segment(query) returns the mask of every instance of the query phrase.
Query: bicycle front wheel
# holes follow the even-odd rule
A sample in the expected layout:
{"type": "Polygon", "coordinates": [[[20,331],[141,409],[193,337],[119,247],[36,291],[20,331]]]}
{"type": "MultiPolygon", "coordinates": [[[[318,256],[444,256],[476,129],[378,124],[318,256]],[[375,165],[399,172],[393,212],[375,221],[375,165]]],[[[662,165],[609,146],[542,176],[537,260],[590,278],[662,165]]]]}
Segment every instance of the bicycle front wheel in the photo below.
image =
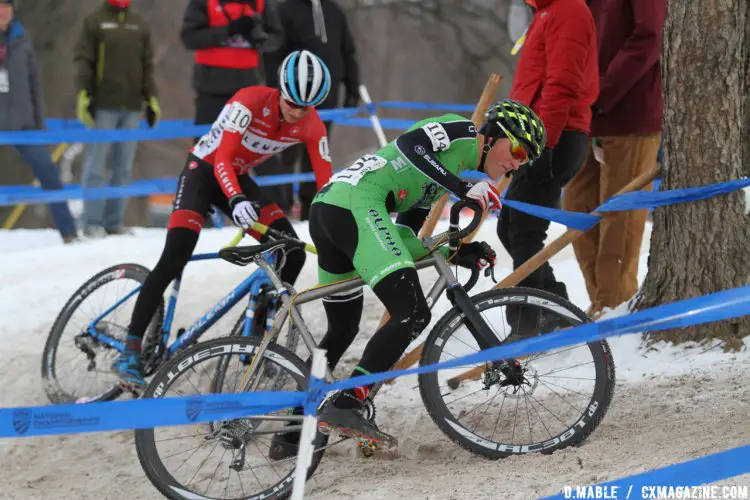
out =
{"type": "MultiPolygon", "coordinates": [[[[291,426],[301,426],[301,419],[290,410],[282,410],[276,413],[192,425],[136,430],[135,439],[138,456],[145,473],[156,488],[169,499],[253,499],[286,498],[291,492],[297,455],[275,461],[269,457],[272,437],[277,433],[288,432],[291,426]]],[[[258,355],[259,339],[244,337],[230,337],[211,340],[194,346],[180,353],[159,369],[143,394],[144,398],[240,392],[248,368],[241,358],[258,355]],[[218,364],[224,365],[221,382],[215,380],[218,364]]],[[[306,389],[308,368],[297,356],[280,346],[272,344],[262,354],[262,362],[274,368],[274,377],[267,377],[267,370],[259,370],[249,385],[260,391],[278,390],[285,391],[302,391],[306,389]]],[[[327,438],[318,433],[308,477],[314,472],[322,458],[327,438]]]]}
{"type": "MultiPolygon", "coordinates": [[[[424,404],[438,427],[452,440],[467,450],[491,458],[502,458],[510,455],[537,452],[547,453],[581,443],[600,423],[611,403],[615,382],[614,363],[607,342],[600,341],[569,346],[516,359],[476,364],[419,375],[419,385],[424,404]]],[[[563,298],[547,292],[520,288],[491,290],[472,297],[472,301],[500,342],[506,343],[564,328],[575,326],[588,321],[585,313],[563,298]]],[[[454,307],[438,322],[426,340],[420,364],[424,366],[453,359],[480,351],[476,341],[468,330],[465,316],[454,307]]]]}

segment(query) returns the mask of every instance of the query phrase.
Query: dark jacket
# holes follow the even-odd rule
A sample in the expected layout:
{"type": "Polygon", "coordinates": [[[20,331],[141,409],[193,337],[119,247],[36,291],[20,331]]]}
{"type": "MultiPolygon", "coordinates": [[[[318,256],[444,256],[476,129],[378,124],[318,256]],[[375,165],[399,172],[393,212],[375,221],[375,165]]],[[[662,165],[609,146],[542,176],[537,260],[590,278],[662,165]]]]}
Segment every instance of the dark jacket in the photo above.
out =
{"type": "Polygon", "coordinates": [[[536,0],[536,10],[527,33],[514,78],[510,96],[530,106],[540,117],[547,129],[547,147],[554,148],[563,130],[589,132],[591,120],[591,107],[598,93],[598,81],[596,36],[593,18],[584,0],[536,0]]]}
{"type": "MultiPolygon", "coordinates": [[[[195,64],[193,76],[193,89],[199,93],[230,97],[243,87],[263,84],[265,79],[263,73],[262,63],[258,68],[244,69],[238,69],[218,67],[195,64]]],[[[184,15],[181,31],[181,39],[186,49],[193,51],[220,46],[227,43],[230,38],[227,26],[210,27],[207,9],[208,0],[191,0],[184,15]]],[[[265,0],[262,14],[263,28],[269,38],[262,47],[254,47],[264,52],[278,50],[282,42],[283,32],[276,11],[276,5],[274,0],[265,0]]],[[[247,0],[253,6],[257,4],[251,0],[247,0]]]]}
{"type": "Polygon", "coordinates": [[[85,90],[90,93],[94,107],[98,109],[124,109],[138,111],[142,109],[145,101],[156,94],[153,67],[153,55],[150,30],[143,18],[131,9],[123,10],[117,9],[105,2],[103,6],[86,17],[75,49],[76,77],[75,76],[77,90],[85,90]]]}
{"type": "Polygon", "coordinates": [[[325,44],[315,33],[311,0],[287,0],[279,5],[278,11],[285,35],[282,50],[268,55],[267,66],[267,81],[269,86],[278,86],[278,68],[285,57],[291,52],[297,50],[309,50],[321,58],[330,70],[332,81],[331,90],[328,97],[318,108],[336,108],[340,105],[338,98],[339,85],[343,83],[347,95],[358,96],[359,76],[355,46],[344,12],[334,0],[321,0],[327,40],[325,44]]]}
{"type": "Polygon", "coordinates": [[[0,92],[0,130],[17,130],[40,129],[44,128],[44,112],[41,80],[31,41],[22,26],[17,20],[12,20],[7,33],[0,35],[4,40],[0,44],[5,44],[6,56],[2,66],[8,72],[9,88],[8,92],[0,92]]]}
{"type": "Polygon", "coordinates": [[[594,116],[591,133],[595,136],[612,136],[638,134],[652,134],[661,132],[664,105],[661,84],[660,59],[662,35],[667,0],[590,0],[589,5],[595,20],[599,53],[600,93],[595,105],[603,112],[594,116]]]}

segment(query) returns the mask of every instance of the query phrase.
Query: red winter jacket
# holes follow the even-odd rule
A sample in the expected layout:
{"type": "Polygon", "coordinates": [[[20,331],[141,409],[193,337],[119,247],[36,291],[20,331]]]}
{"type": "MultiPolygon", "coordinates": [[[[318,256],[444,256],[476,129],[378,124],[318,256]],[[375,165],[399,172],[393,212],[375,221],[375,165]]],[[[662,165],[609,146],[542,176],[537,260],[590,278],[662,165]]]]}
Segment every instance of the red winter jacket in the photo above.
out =
{"type": "Polygon", "coordinates": [[[600,79],[601,90],[596,103],[602,112],[593,118],[591,134],[595,136],[618,136],[636,134],[655,134],[661,132],[664,105],[661,84],[660,60],[663,26],[666,8],[666,0],[589,0],[589,5],[595,20],[598,36],[600,79]]]}
{"type": "Polygon", "coordinates": [[[564,129],[589,133],[591,121],[591,105],[595,102],[598,92],[598,77],[596,35],[593,18],[584,0],[526,0],[530,5],[536,8],[518,64],[509,98],[519,100],[530,106],[540,117],[547,129],[547,147],[552,148],[556,145],[564,129]]]}

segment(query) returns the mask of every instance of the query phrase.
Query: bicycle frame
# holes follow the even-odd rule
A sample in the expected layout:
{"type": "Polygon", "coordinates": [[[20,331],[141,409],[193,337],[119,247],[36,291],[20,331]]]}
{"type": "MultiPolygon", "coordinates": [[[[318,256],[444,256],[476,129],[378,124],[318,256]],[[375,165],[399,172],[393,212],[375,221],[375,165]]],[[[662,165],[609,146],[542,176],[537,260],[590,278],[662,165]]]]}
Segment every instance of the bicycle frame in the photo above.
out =
{"type": "MultiPolygon", "coordinates": [[[[270,343],[276,340],[289,316],[298,330],[309,352],[318,346],[306,325],[299,309],[300,305],[324,298],[330,295],[350,291],[366,284],[362,279],[352,279],[303,291],[291,297],[290,292],[282,283],[272,268],[259,254],[254,258],[255,262],[268,276],[279,294],[282,305],[274,320],[272,327],[268,330],[243,378],[239,392],[253,391],[260,379],[253,376],[260,366],[258,362],[270,343]]],[[[435,304],[442,293],[447,290],[448,299],[464,313],[468,321],[469,330],[482,349],[499,345],[501,341],[493,332],[473,305],[469,296],[453,273],[444,257],[439,253],[434,253],[429,257],[415,262],[416,270],[432,267],[440,274],[425,298],[430,309],[435,304]]],[[[424,239],[424,246],[431,249],[444,236],[439,236],[424,239]]],[[[331,372],[326,366],[326,381],[330,382],[335,381],[331,372]]]]}
{"type": "MultiPolygon", "coordinates": [[[[245,326],[243,330],[243,336],[250,336],[250,328],[256,304],[254,299],[260,292],[263,287],[272,287],[273,283],[264,269],[259,268],[226,295],[212,308],[201,317],[167,348],[167,356],[171,357],[174,353],[184,348],[210,328],[245,296],[250,295],[246,316],[245,326]]],[[[142,285],[137,287],[102,313],[89,324],[87,331],[92,337],[120,352],[124,351],[124,343],[111,337],[97,328],[98,323],[113,311],[140,291],[142,285]]],[[[168,342],[171,330],[182,278],[182,273],[174,280],[161,330],[164,346],[168,342]]],[[[210,260],[219,258],[218,252],[192,255],[190,261],[210,260]]],[[[275,257],[270,255],[264,260],[259,260],[271,269],[275,262],[275,257]]]]}

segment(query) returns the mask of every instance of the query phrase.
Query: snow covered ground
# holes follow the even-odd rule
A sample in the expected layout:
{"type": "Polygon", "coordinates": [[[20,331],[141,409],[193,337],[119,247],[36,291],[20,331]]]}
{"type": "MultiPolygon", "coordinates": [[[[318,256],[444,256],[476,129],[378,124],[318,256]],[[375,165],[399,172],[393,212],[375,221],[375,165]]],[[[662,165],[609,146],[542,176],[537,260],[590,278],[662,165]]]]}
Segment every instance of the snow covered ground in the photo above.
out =
{"type": "MultiPolygon", "coordinates": [[[[367,459],[357,458],[353,449],[339,447],[328,453],[307,488],[309,498],[530,498],[561,492],[563,487],[597,483],[748,443],[750,421],[746,417],[750,401],[748,349],[736,354],[723,354],[720,348],[657,346],[658,350],[643,350],[638,335],[611,339],[618,383],[612,405],[604,421],[582,447],[545,456],[533,455],[492,462],[459,449],[438,430],[423,407],[414,378],[405,378],[380,392],[378,408],[380,426],[398,436],[400,444],[396,453],[367,459]]],[[[63,246],[54,230],[0,230],[0,407],[48,404],[40,382],[41,353],[52,322],[68,298],[85,280],[103,268],[120,262],[136,262],[152,268],[163,246],[164,231],[138,228],[135,234],[63,246]]],[[[159,498],[138,464],[131,431],[53,437],[0,440],[0,499],[159,498]]],[[[187,326],[247,275],[248,271],[217,260],[188,265],[181,292],[175,326],[187,326]]],[[[572,301],[584,310],[590,304],[571,247],[551,260],[558,278],[566,282],[572,301]]],[[[344,359],[342,374],[355,362],[383,312],[377,300],[368,290],[361,335],[344,359]]],[[[204,230],[198,246],[198,252],[214,251],[233,238],[233,228],[204,230]]],[[[494,235],[494,224],[486,224],[479,238],[490,242],[499,254],[498,278],[510,273],[510,260],[494,235]]],[[[303,312],[315,334],[321,335],[326,324],[321,308],[307,307],[303,312]]],[[[309,257],[297,286],[299,291],[316,283],[315,259],[309,257]]],[[[210,337],[227,334],[240,309],[208,332],[210,337]]],[[[650,227],[645,236],[639,275],[645,276],[650,227]]],[[[444,298],[435,305],[433,323],[449,308],[444,298]]],[[[750,474],[720,483],[750,485],[750,474]]],[[[491,281],[482,279],[475,292],[492,287],[491,281]]],[[[550,239],[560,235],[564,228],[552,225],[550,239]]],[[[305,224],[296,226],[300,235],[309,240],[305,224]]]]}

